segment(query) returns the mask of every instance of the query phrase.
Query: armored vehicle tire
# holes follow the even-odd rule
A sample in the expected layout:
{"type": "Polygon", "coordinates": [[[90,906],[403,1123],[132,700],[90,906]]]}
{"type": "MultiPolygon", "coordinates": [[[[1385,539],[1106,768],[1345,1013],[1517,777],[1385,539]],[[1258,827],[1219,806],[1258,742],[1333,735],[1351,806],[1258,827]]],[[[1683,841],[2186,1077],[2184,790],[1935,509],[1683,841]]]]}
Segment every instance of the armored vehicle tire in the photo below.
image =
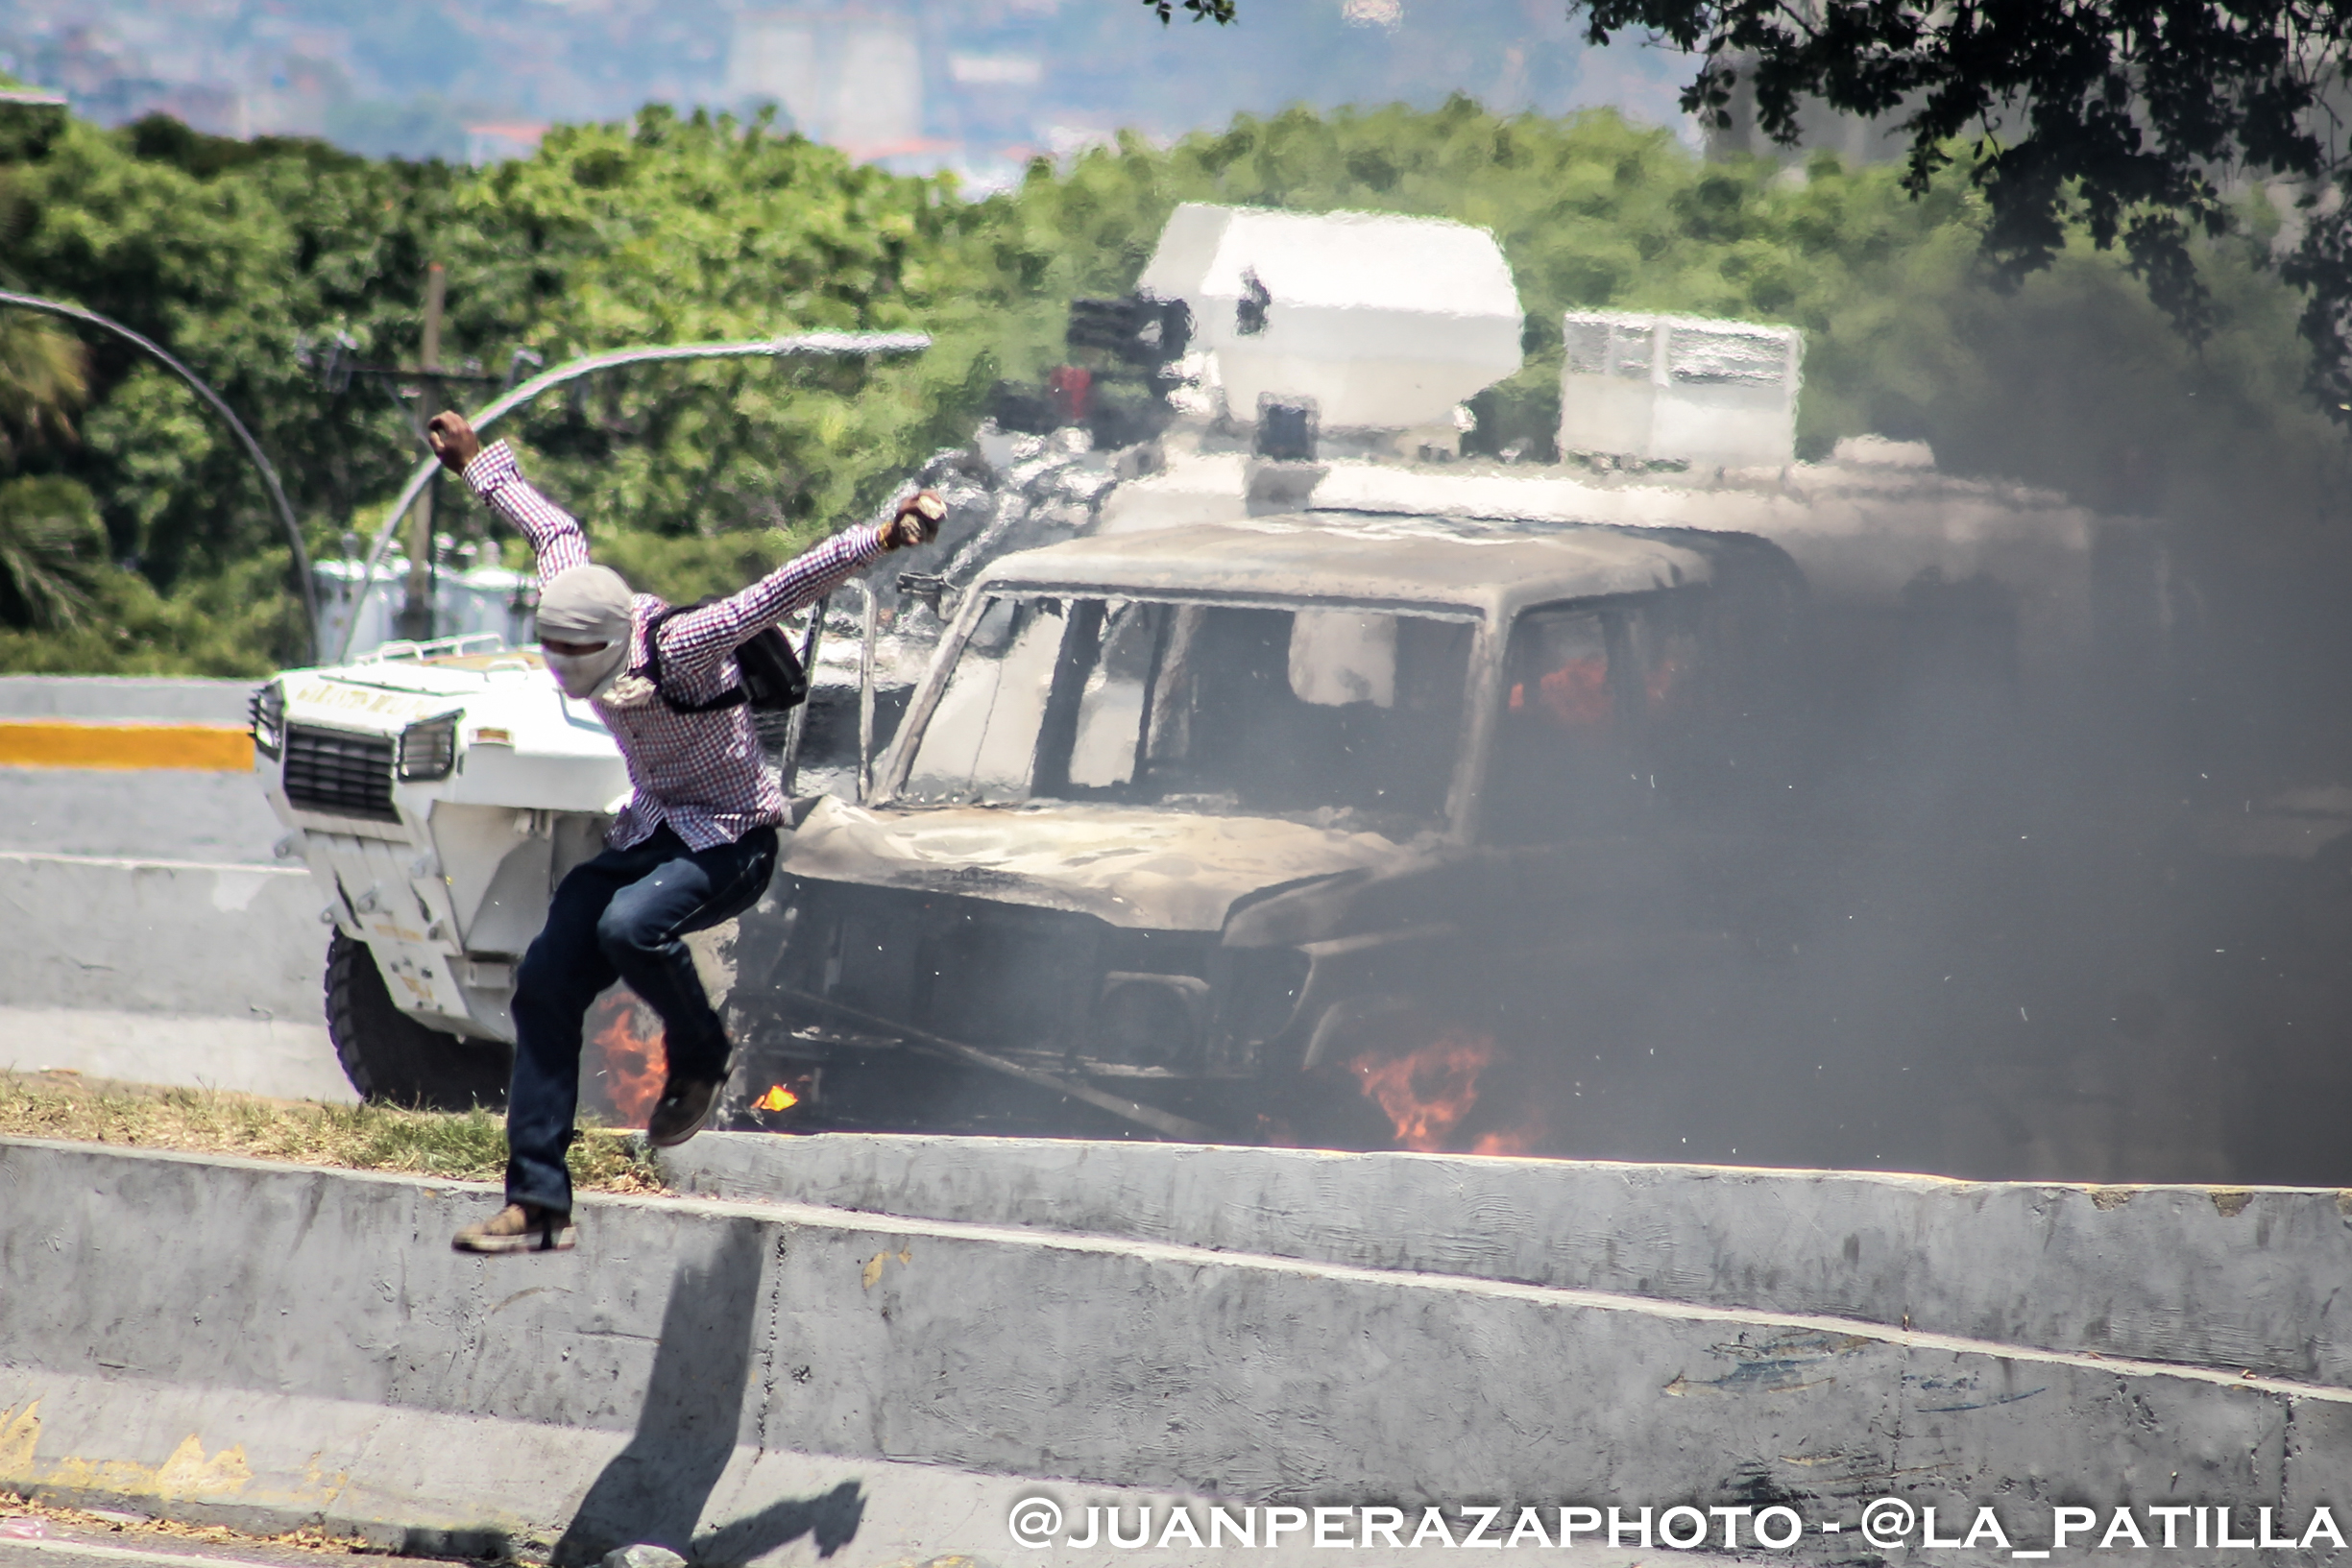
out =
{"type": "Polygon", "coordinates": [[[498,1043],[468,1039],[427,1027],[397,1009],[368,946],[338,932],[330,939],[326,975],[326,1006],[329,1035],[348,1078],[364,1100],[432,1110],[461,1111],[478,1105],[495,1108],[503,1106],[511,1069],[511,1050],[498,1043]]]}

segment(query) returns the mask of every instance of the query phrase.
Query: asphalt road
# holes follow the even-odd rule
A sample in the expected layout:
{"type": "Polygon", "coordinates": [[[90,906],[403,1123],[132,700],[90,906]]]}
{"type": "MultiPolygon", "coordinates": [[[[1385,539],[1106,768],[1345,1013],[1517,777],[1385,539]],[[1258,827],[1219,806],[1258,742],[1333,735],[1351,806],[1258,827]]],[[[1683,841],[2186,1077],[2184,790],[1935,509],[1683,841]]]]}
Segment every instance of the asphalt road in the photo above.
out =
{"type": "Polygon", "coordinates": [[[224,1564],[241,1568],[281,1568],[290,1562],[323,1563],[328,1560],[324,1554],[289,1552],[273,1554],[262,1549],[226,1548],[208,1544],[198,1550],[177,1537],[159,1536],[141,1538],[137,1544],[122,1544],[132,1538],[20,1540],[0,1539],[0,1568],[218,1568],[224,1564]]]}
{"type": "Polygon", "coordinates": [[[153,1528],[127,1514],[119,1525],[109,1525],[86,1514],[70,1519],[14,1514],[0,1503],[0,1568],[326,1568],[334,1563],[350,1564],[351,1553],[337,1549],[305,1548],[286,1541],[236,1536],[217,1540],[153,1528]],[[20,1532],[36,1532],[29,1538],[20,1532]]]}

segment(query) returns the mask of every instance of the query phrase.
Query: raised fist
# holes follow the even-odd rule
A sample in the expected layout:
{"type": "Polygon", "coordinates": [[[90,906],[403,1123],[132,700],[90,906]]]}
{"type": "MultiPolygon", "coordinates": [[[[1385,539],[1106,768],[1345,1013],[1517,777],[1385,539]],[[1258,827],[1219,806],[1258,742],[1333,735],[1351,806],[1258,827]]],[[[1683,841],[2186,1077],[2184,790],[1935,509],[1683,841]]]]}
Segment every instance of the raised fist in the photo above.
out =
{"type": "Polygon", "coordinates": [[[481,450],[481,441],[465,416],[453,411],[444,411],[433,416],[426,424],[426,440],[437,458],[451,471],[461,473],[481,450]]]}
{"type": "Polygon", "coordinates": [[[947,516],[947,505],[934,492],[920,492],[901,502],[892,520],[883,532],[885,548],[896,549],[928,543],[935,540],[941,523],[947,516]]]}

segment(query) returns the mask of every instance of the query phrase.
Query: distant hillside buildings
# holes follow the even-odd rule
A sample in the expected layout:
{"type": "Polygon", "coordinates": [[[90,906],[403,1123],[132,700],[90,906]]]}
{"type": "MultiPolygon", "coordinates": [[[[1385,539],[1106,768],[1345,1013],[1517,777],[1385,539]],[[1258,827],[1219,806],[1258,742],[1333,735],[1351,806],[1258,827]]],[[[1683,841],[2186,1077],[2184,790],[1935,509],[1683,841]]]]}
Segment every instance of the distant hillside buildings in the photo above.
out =
{"type": "Polygon", "coordinates": [[[740,110],[768,104],[802,133],[898,165],[958,168],[983,182],[1013,179],[1029,157],[1068,152],[1128,126],[1162,137],[1301,102],[1320,108],[1399,101],[1429,107],[1461,90],[1495,109],[1550,111],[1612,103],[1642,120],[1675,122],[1676,61],[1636,47],[1587,54],[1556,0],[1257,0],[1235,28],[1157,23],[1136,0],[508,0],[495,7],[428,0],[364,7],[352,0],[0,0],[0,69],[67,95],[78,112],[112,124],[161,111],[215,134],[316,134],[363,152],[485,161],[526,154],[548,122],[621,118],[648,100],[740,110]]]}

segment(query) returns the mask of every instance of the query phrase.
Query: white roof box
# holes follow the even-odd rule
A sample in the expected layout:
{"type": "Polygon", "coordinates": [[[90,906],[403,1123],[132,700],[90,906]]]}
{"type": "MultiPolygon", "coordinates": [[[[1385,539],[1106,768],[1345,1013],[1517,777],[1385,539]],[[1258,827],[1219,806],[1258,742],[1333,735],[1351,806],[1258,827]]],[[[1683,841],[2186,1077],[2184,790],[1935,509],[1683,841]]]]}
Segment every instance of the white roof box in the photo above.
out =
{"type": "Polygon", "coordinates": [[[1323,428],[1409,428],[1445,422],[1457,403],[1520,368],[1521,308],[1507,262],[1490,231],[1448,221],[1355,212],[1310,215],[1187,203],[1173,213],[1137,287],[1163,299],[1184,299],[1195,317],[1197,344],[1216,352],[1228,409],[1235,420],[1254,421],[1260,394],[1313,398],[1323,428]]]}
{"type": "Polygon", "coordinates": [[[1616,312],[1574,312],[1565,316],[1560,442],[1561,450],[1689,463],[1700,467],[1783,467],[1792,462],[1802,345],[1796,328],[1740,322],[1616,312]]]}

